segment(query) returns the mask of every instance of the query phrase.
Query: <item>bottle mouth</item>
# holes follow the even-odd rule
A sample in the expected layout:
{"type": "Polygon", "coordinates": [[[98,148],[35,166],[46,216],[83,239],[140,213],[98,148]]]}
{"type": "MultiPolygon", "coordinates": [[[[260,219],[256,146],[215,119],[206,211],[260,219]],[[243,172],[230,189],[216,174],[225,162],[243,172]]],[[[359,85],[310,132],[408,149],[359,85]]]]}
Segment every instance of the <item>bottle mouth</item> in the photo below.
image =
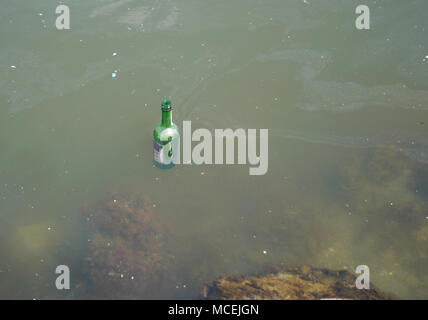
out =
{"type": "Polygon", "coordinates": [[[167,100],[162,101],[161,106],[161,110],[167,112],[167,111],[171,111],[173,108],[172,109],[172,105],[171,101],[166,99],[167,100]]]}

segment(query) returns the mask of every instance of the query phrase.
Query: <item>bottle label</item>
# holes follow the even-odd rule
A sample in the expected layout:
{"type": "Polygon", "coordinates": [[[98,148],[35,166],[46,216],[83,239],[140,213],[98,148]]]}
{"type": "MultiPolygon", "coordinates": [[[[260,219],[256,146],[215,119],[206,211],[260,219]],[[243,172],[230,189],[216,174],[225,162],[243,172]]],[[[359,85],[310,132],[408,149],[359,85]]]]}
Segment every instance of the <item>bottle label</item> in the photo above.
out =
{"type": "Polygon", "coordinates": [[[155,140],[153,143],[154,156],[154,160],[159,163],[163,165],[168,165],[172,163],[173,159],[173,142],[170,142],[164,145],[158,144],[155,140]]]}

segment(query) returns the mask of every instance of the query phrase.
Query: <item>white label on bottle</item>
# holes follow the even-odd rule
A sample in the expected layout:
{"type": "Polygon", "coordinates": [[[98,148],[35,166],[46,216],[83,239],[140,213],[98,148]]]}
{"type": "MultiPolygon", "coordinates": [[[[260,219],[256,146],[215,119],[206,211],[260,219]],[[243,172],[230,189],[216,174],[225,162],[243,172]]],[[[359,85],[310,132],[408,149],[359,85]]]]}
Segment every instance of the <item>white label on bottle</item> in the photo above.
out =
{"type": "Polygon", "coordinates": [[[173,147],[172,149],[173,144],[174,143],[170,142],[164,145],[158,144],[155,140],[153,144],[154,156],[154,160],[159,163],[163,165],[170,165],[173,159],[173,147]]]}

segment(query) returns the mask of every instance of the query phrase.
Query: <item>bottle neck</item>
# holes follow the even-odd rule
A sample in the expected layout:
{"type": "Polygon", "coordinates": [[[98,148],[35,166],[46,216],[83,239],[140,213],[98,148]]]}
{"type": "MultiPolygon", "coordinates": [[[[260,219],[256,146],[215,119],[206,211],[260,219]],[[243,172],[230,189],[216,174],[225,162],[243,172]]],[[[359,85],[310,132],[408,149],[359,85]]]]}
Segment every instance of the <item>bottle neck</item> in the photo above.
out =
{"type": "Polygon", "coordinates": [[[162,111],[162,122],[161,120],[162,126],[167,127],[171,127],[172,125],[172,111],[162,111]]]}

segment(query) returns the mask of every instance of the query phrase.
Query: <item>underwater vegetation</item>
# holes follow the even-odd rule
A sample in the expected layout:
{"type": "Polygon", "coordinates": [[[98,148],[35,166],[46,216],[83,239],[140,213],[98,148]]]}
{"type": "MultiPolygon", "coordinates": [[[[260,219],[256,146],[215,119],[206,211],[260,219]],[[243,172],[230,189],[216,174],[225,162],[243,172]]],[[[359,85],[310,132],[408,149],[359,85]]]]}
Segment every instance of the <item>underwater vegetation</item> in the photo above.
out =
{"type": "Polygon", "coordinates": [[[372,211],[387,208],[388,213],[395,218],[405,218],[408,223],[419,225],[421,221],[421,218],[425,218],[427,212],[428,178],[428,165],[417,162],[396,151],[385,149],[375,149],[364,157],[357,158],[350,164],[344,167],[342,174],[344,179],[343,190],[344,196],[350,200],[361,210],[372,211]]]}
{"type": "Polygon", "coordinates": [[[399,248],[410,244],[409,240],[414,241],[412,249],[405,252],[400,252],[400,255],[409,255],[410,260],[421,259],[420,262],[428,263],[426,246],[428,238],[428,164],[419,163],[398,152],[384,149],[377,149],[369,153],[365,158],[355,159],[352,164],[344,168],[343,173],[346,182],[342,185],[344,195],[349,201],[348,207],[357,214],[365,216],[367,220],[376,223],[367,224],[366,233],[374,226],[384,225],[382,229],[377,231],[387,237],[388,242],[384,243],[399,248]]]}
{"type": "Polygon", "coordinates": [[[388,290],[401,290],[401,286],[412,287],[402,294],[416,298],[427,297],[428,287],[428,276],[425,269],[428,264],[428,165],[414,160],[399,152],[386,149],[374,149],[364,157],[354,159],[352,163],[345,167],[342,173],[344,180],[342,191],[344,196],[348,201],[348,209],[355,215],[361,218],[365,222],[358,228],[360,240],[364,246],[372,249],[377,255],[371,261],[379,266],[380,276],[391,278],[388,290]]]}
{"type": "MultiPolygon", "coordinates": [[[[400,297],[419,299],[427,299],[428,287],[428,276],[426,272],[428,264],[428,164],[417,161],[399,151],[386,148],[371,148],[363,152],[350,152],[338,161],[324,167],[321,174],[313,174],[306,184],[297,184],[295,179],[290,178],[259,202],[257,210],[243,222],[250,233],[246,235],[249,240],[254,233],[254,238],[247,241],[250,248],[244,257],[252,268],[249,272],[257,272],[263,262],[276,264],[283,261],[292,266],[305,264],[331,270],[347,270],[353,274],[358,265],[367,265],[370,269],[371,280],[381,289],[395,294],[400,297]]],[[[240,273],[234,272],[227,275],[240,273]]]]}
{"type": "Polygon", "coordinates": [[[427,296],[428,276],[425,271],[428,264],[427,242],[428,238],[428,165],[416,161],[397,151],[377,147],[355,157],[347,157],[340,163],[325,170],[325,175],[313,176],[314,187],[302,196],[302,190],[285,181],[287,197],[280,197],[282,189],[278,188],[259,203],[248,201],[239,229],[233,222],[226,233],[245,243],[242,251],[224,248],[222,241],[200,241],[210,229],[204,230],[189,239],[186,234],[171,232],[155,213],[153,207],[147,197],[138,193],[128,192],[110,195],[83,209],[89,237],[83,268],[84,298],[175,298],[181,294],[183,298],[197,298],[204,283],[212,283],[204,287],[202,297],[208,299],[387,299],[395,297],[378,290],[374,285],[399,297],[422,298],[427,296]],[[371,290],[355,290],[355,267],[364,264],[370,267],[371,290]],[[327,177],[331,182],[325,195],[320,193],[318,185],[323,186],[327,177]],[[266,263],[277,265],[266,270],[266,263]],[[239,233],[242,224],[245,232],[239,233]],[[309,197],[312,201],[301,201],[309,197]]]}
{"type": "Polygon", "coordinates": [[[155,298],[168,282],[169,276],[168,270],[175,258],[164,248],[167,240],[167,232],[165,228],[158,220],[148,199],[140,194],[115,194],[97,203],[93,206],[84,209],[90,236],[88,252],[83,268],[89,283],[86,290],[88,297],[99,298],[155,298]]]}
{"type": "Polygon", "coordinates": [[[370,300],[385,299],[393,299],[393,296],[384,293],[372,285],[369,290],[360,290],[355,287],[355,276],[345,270],[335,271],[319,268],[313,268],[307,265],[295,267],[289,267],[282,265],[272,266],[265,272],[257,275],[224,277],[217,280],[211,285],[204,288],[202,296],[207,299],[229,299],[236,300],[240,299],[249,300],[297,300],[342,299],[370,300]]]}

